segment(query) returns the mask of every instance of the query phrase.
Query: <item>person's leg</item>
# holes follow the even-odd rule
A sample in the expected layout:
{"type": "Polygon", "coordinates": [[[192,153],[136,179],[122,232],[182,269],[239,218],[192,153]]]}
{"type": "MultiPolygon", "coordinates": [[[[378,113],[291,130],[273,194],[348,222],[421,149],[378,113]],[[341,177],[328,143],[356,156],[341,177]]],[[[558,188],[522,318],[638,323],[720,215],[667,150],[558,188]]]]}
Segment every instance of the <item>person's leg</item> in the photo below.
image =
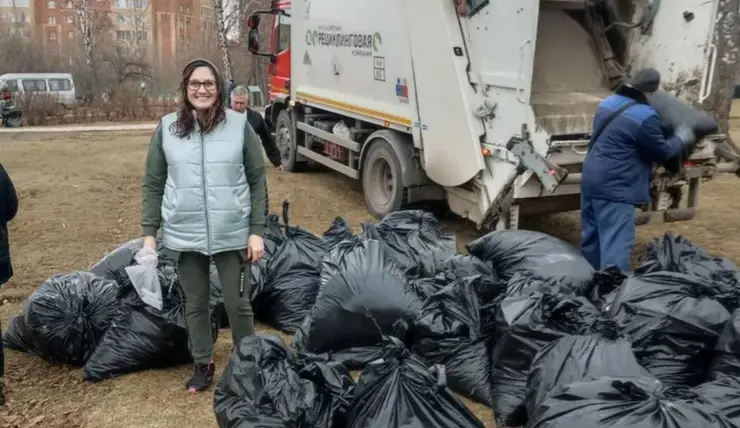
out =
{"type": "Polygon", "coordinates": [[[613,264],[626,272],[631,272],[631,255],[635,237],[635,209],[634,205],[602,200],[596,200],[594,204],[599,232],[601,253],[600,270],[613,264]]]}
{"type": "Polygon", "coordinates": [[[178,273],[181,286],[185,296],[185,315],[191,347],[191,352],[195,365],[195,371],[192,379],[186,384],[186,388],[192,392],[201,391],[207,388],[212,383],[214,370],[214,366],[212,362],[213,342],[209,309],[210,288],[209,269],[209,258],[203,254],[192,252],[181,252],[178,258],[178,273]]]}
{"type": "Polygon", "coordinates": [[[597,225],[592,199],[581,196],[581,252],[583,256],[591,265],[594,269],[599,270],[601,264],[599,238],[597,225]]]}
{"type": "Polygon", "coordinates": [[[245,257],[244,250],[240,251],[229,251],[217,254],[213,256],[222,286],[225,306],[235,347],[244,336],[255,334],[255,330],[253,313],[250,300],[251,290],[249,266],[245,264],[245,257]],[[244,287],[242,291],[242,270],[246,265],[247,269],[244,273],[244,287]]]}

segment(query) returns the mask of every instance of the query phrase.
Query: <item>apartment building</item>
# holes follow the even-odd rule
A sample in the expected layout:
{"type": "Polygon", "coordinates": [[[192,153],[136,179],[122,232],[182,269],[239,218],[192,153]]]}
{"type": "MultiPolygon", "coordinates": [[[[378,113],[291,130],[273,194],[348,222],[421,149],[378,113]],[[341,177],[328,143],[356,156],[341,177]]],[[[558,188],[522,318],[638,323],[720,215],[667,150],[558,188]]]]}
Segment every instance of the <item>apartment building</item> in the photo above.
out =
{"type": "Polygon", "coordinates": [[[11,32],[23,36],[30,36],[32,27],[33,17],[30,0],[0,0],[0,21],[5,29],[6,28],[11,32]]]}
{"type": "MultiPolygon", "coordinates": [[[[177,61],[179,47],[189,44],[195,36],[200,35],[201,22],[204,12],[206,17],[212,17],[212,0],[87,0],[94,15],[98,43],[118,43],[131,48],[143,50],[156,67],[170,65],[177,61]]],[[[0,0],[0,5],[9,2],[30,2],[26,17],[33,25],[37,45],[43,46],[49,56],[61,55],[71,58],[73,53],[78,52],[82,46],[75,22],[76,18],[76,10],[72,0],[0,0]]]]}

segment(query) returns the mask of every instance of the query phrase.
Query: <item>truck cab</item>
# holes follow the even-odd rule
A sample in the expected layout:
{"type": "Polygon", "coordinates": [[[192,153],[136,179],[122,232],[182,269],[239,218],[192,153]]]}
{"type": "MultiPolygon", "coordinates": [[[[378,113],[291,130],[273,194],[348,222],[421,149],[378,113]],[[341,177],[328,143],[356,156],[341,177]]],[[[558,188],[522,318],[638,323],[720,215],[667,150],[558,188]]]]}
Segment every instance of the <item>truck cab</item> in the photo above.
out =
{"type": "MultiPolygon", "coordinates": [[[[367,208],[378,217],[420,200],[444,200],[453,212],[486,228],[517,228],[519,215],[577,210],[580,206],[580,173],[590,137],[594,111],[601,100],[622,82],[632,69],[650,66],[661,71],[663,89],[694,105],[700,105],[723,89],[713,84],[717,68],[738,66],[716,59],[725,28],[717,24],[726,3],[719,0],[632,1],[626,0],[361,0],[275,0],[270,10],[254,12],[248,19],[250,52],[269,58],[270,103],[265,116],[274,128],[286,171],[300,171],[309,161],[319,163],[362,182],[367,208]],[[260,30],[268,37],[266,52],[260,50],[260,30]]],[[[695,216],[699,183],[719,171],[736,171],[737,159],[719,166],[714,148],[727,138],[718,134],[705,141],[678,175],[657,167],[653,181],[654,202],[641,208],[638,222],[687,220],[695,216]]]]}

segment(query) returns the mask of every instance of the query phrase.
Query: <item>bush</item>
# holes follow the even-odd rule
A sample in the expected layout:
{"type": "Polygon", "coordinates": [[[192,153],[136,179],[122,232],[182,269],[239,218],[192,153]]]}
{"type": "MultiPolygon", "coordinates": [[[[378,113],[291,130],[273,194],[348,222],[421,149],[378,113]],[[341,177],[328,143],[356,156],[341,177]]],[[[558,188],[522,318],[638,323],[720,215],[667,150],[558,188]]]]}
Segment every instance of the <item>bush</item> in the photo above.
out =
{"type": "Polygon", "coordinates": [[[73,108],[67,108],[58,103],[54,97],[46,94],[26,96],[22,101],[24,125],[29,126],[80,124],[115,121],[116,122],[155,121],[165,114],[176,110],[177,106],[176,97],[156,97],[149,94],[143,96],[134,88],[122,87],[108,95],[94,99],[79,101],[77,106],[73,108]]]}

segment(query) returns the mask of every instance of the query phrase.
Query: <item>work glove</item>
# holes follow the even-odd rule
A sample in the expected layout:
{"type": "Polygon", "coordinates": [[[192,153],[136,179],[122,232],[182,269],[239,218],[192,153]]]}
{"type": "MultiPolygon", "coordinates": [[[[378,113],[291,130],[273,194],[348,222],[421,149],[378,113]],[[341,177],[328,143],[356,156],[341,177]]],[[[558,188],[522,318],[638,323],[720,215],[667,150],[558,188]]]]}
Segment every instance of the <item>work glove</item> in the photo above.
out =
{"type": "Polygon", "coordinates": [[[684,159],[689,158],[693,153],[696,147],[697,141],[696,135],[691,127],[687,125],[679,126],[673,134],[680,139],[683,143],[683,147],[684,159]]]}

